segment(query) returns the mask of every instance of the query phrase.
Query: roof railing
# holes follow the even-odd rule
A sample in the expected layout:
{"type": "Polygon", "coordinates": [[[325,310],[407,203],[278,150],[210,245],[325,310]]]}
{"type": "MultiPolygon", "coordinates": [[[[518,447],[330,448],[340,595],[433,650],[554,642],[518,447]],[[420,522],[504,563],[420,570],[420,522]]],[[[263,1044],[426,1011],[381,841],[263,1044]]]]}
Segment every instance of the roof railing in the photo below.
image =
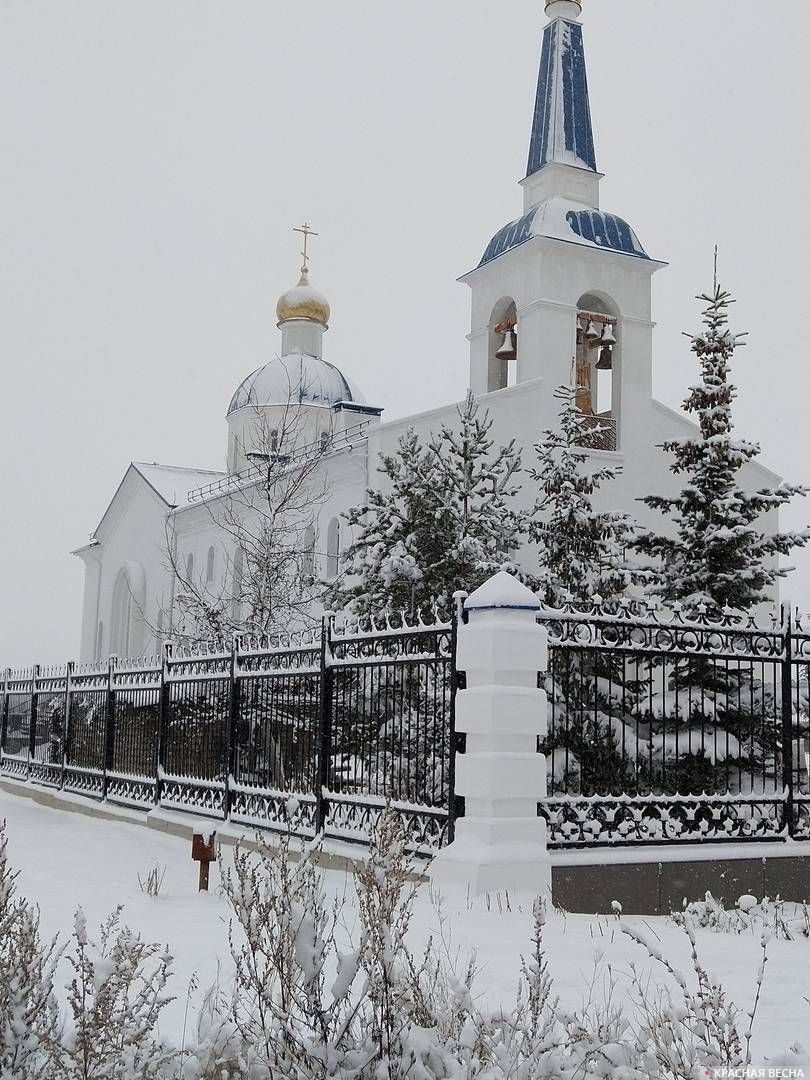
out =
{"type": "MultiPolygon", "coordinates": [[[[316,453],[331,453],[351,448],[364,439],[371,420],[365,420],[359,423],[338,431],[328,433],[326,438],[320,438],[295,449],[291,455],[279,454],[290,466],[316,453]]],[[[218,481],[194,489],[188,493],[187,502],[193,504],[224,495],[229,491],[238,490],[262,479],[266,472],[266,465],[262,463],[224,477],[218,481]]]]}

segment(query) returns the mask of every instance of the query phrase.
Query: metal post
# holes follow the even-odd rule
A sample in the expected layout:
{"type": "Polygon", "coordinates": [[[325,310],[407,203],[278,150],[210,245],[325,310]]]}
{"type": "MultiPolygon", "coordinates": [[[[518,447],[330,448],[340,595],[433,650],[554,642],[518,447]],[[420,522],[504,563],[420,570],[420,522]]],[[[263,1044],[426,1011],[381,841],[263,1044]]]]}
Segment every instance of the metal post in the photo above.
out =
{"type": "Polygon", "coordinates": [[[110,656],[108,664],[108,679],[106,709],[106,716],[103,751],[103,766],[102,799],[106,799],[108,788],[108,771],[112,770],[114,755],[115,723],[115,701],[114,676],[116,656],[110,656]]]}
{"type": "Polygon", "coordinates": [[[784,649],[781,674],[782,736],[782,769],[783,789],[785,793],[784,814],[784,824],[790,837],[795,833],[793,758],[793,707],[792,690],[793,686],[792,637],[792,619],[790,606],[782,605],[782,618],[784,649]]]}
{"type": "Polygon", "coordinates": [[[71,712],[71,685],[75,662],[71,661],[67,663],[65,686],[65,699],[62,744],[62,758],[59,787],[61,791],[64,787],[66,770],[72,735],[71,712]]]}
{"type": "Polygon", "coordinates": [[[325,612],[322,619],[320,682],[320,700],[317,747],[316,780],[316,800],[315,823],[316,833],[320,833],[324,830],[328,813],[328,804],[325,792],[329,787],[332,740],[332,697],[333,683],[331,637],[334,616],[333,612],[325,612]]]}
{"type": "Polygon", "coordinates": [[[6,668],[4,674],[2,712],[0,715],[0,767],[2,763],[2,756],[6,745],[8,724],[9,708],[9,689],[10,669],[6,668]]]}
{"type": "Polygon", "coordinates": [[[238,664],[239,636],[234,634],[232,642],[230,675],[229,711],[226,729],[225,766],[226,764],[223,813],[226,820],[230,817],[232,801],[231,783],[235,776],[240,704],[239,697],[238,664]]]}
{"type": "Polygon", "coordinates": [[[465,591],[457,591],[452,595],[455,603],[452,615],[451,644],[450,697],[448,784],[448,813],[447,844],[452,843],[455,835],[456,818],[464,814],[463,798],[456,799],[455,788],[456,764],[456,753],[460,750],[459,741],[465,737],[457,734],[455,725],[456,709],[456,696],[458,689],[464,688],[464,674],[457,671],[457,653],[458,627],[464,618],[464,602],[469,594],[465,591]]]}
{"type": "Polygon", "coordinates": [[[30,780],[31,770],[31,761],[35,758],[36,750],[36,740],[38,716],[38,682],[40,671],[40,665],[33,666],[31,685],[31,705],[29,729],[29,738],[27,772],[26,778],[30,780]]]}
{"type": "Polygon", "coordinates": [[[159,707],[156,758],[155,806],[159,805],[162,797],[163,780],[167,727],[170,710],[170,691],[169,668],[172,652],[172,641],[164,641],[162,646],[161,669],[159,695],[159,707]]]}

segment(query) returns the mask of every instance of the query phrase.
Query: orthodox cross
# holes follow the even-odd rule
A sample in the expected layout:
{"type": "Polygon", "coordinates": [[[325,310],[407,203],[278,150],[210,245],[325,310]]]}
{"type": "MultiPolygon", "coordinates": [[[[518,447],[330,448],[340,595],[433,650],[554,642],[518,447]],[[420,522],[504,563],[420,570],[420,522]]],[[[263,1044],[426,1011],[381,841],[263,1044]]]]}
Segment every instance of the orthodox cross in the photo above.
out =
{"type": "Polygon", "coordinates": [[[308,267],[308,240],[310,236],[318,236],[319,234],[313,231],[306,221],[301,227],[296,227],[292,230],[302,234],[303,234],[303,249],[302,254],[304,261],[302,269],[307,271],[308,267]]]}

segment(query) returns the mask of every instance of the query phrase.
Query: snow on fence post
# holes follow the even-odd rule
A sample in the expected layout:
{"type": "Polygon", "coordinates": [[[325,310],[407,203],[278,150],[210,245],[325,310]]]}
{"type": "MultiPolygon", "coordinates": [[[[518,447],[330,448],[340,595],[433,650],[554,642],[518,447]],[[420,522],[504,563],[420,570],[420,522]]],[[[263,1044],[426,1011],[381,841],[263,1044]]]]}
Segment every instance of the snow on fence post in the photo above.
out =
{"type": "Polygon", "coordinates": [[[229,707],[226,730],[226,758],[225,781],[223,804],[223,816],[227,821],[230,817],[233,793],[231,785],[235,782],[236,764],[236,757],[240,704],[239,700],[238,657],[241,639],[237,632],[232,635],[231,647],[229,685],[229,707]]]}
{"type": "Polygon", "coordinates": [[[457,666],[466,673],[466,689],[457,692],[455,707],[455,730],[466,734],[466,752],[457,755],[455,763],[455,793],[465,798],[465,816],[456,819],[454,840],[434,858],[428,874],[437,885],[460,886],[478,895],[489,892],[529,892],[551,899],[551,872],[546,843],[546,822],[537,815],[537,803],[546,797],[546,757],[537,752],[538,739],[547,733],[547,698],[538,687],[538,675],[547,665],[547,631],[536,620],[541,604],[530,590],[503,570],[474,592],[464,603],[470,622],[458,627],[457,666]]]}
{"type": "Polygon", "coordinates": [[[41,669],[39,664],[34,664],[32,671],[30,698],[28,752],[28,758],[26,776],[26,781],[31,779],[31,763],[36,757],[36,743],[38,720],[38,685],[41,669]]]}
{"type": "Polygon", "coordinates": [[[784,797],[784,827],[790,837],[795,836],[795,827],[793,743],[794,734],[792,684],[793,677],[792,634],[792,612],[790,604],[783,604],[781,610],[781,622],[783,633],[784,653],[782,662],[781,679],[782,749],[782,777],[784,797]]]}
{"type": "Polygon", "coordinates": [[[332,657],[332,633],[334,625],[335,613],[330,611],[324,611],[322,618],[320,664],[320,681],[315,786],[315,829],[316,835],[322,833],[325,827],[328,810],[327,798],[325,793],[328,788],[330,777],[330,762],[332,750],[332,706],[333,674],[331,665],[332,657]]]}
{"type": "Polygon", "coordinates": [[[115,727],[115,695],[114,682],[117,657],[111,654],[108,661],[106,703],[103,745],[102,799],[106,801],[108,788],[108,772],[112,771],[114,749],[115,727]]]}
{"type": "Polygon", "coordinates": [[[159,806],[162,798],[163,776],[165,760],[166,739],[170,708],[170,693],[169,666],[172,654],[173,642],[167,639],[162,642],[160,680],[158,707],[158,716],[156,758],[156,777],[154,799],[155,806],[159,806]]]}
{"type": "Polygon", "coordinates": [[[75,665],[74,661],[69,661],[66,667],[63,726],[62,730],[61,763],[59,789],[64,790],[65,774],[72,731],[71,710],[71,696],[72,692],[71,685],[75,665]]]}
{"type": "Polygon", "coordinates": [[[9,687],[10,669],[6,667],[4,675],[3,690],[2,713],[0,713],[0,765],[2,762],[2,757],[5,750],[8,726],[9,708],[9,687]]]}

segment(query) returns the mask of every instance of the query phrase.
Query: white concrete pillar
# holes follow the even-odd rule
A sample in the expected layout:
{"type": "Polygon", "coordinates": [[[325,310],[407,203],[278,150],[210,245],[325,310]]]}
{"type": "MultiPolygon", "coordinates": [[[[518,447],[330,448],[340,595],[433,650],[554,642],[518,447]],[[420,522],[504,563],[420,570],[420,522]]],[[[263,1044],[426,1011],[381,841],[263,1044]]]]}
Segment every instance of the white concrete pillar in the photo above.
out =
{"type": "Polygon", "coordinates": [[[551,899],[551,874],[547,851],[545,821],[537,816],[537,803],[546,797],[546,758],[537,752],[537,741],[547,733],[547,702],[545,692],[537,688],[538,672],[545,670],[547,659],[547,631],[535,621],[540,604],[532,592],[510,574],[501,571],[473,593],[464,604],[470,621],[458,631],[458,668],[466,673],[468,687],[456,696],[456,731],[466,733],[466,753],[456,755],[456,794],[465,798],[465,817],[457,819],[454,840],[433,859],[428,875],[440,886],[459,886],[477,895],[489,892],[528,892],[551,899]]]}

